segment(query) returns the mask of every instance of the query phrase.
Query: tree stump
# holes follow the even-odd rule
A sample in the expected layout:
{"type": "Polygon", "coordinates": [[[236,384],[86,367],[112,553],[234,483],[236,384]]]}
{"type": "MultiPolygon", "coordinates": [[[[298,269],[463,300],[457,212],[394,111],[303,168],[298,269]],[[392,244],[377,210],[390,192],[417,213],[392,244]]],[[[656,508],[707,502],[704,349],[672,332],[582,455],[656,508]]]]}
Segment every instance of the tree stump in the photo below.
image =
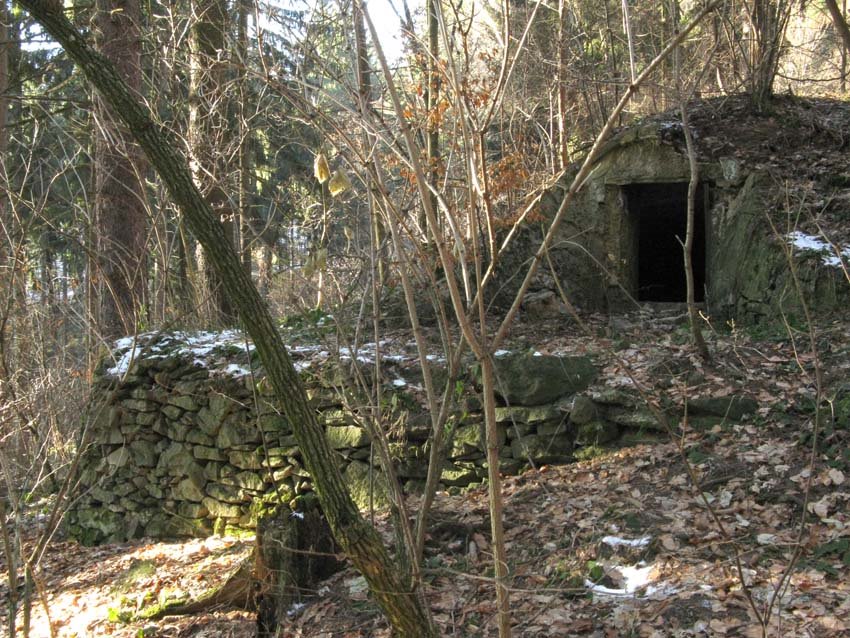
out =
{"type": "Polygon", "coordinates": [[[268,514],[261,517],[257,526],[255,572],[258,584],[257,609],[258,638],[272,638],[278,635],[278,627],[285,624],[288,612],[307,595],[315,593],[318,583],[342,568],[342,564],[336,557],[337,548],[329,526],[317,503],[309,502],[302,504],[303,511],[292,511],[287,505],[279,505],[268,514]]]}

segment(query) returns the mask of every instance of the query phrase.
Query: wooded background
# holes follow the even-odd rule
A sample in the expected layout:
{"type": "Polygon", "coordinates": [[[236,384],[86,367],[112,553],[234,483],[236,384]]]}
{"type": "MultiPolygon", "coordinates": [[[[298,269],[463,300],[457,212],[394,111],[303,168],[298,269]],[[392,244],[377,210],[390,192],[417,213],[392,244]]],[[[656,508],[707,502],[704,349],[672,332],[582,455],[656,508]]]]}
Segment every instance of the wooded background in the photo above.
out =
{"type": "MultiPolygon", "coordinates": [[[[847,89],[847,1],[733,0],[712,3],[584,1],[396,4],[392,9],[340,2],[275,4],[220,0],[162,3],[131,0],[55,5],[113,66],[178,153],[187,159],[194,181],[275,317],[327,318],[348,341],[380,332],[385,308],[400,307],[403,322],[418,334],[424,303],[442,330],[444,350],[456,377],[459,352],[468,346],[484,366],[485,387],[489,356],[504,338],[521,297],[504,318],[488,318],[487,285],[511,228],[534,217],[533,198],[573,162],[584,160],[613,128],[676,106],[685,117],[688,100],[746,93],[755,112],[769,114],[775,92],[845,98],[847,89]],[[381,38],[398,30],[402,47],[384,51],[381,38]]],[[[54,490],[72,475],[79,417],[91,372],[117,337],[149,330],[238,326],[237,309],[179,207],[117,116],[27,11],[4,2],[0,14],[0,266],[0,465],[11,504],[43,489],[54,490]]],[[[426,385],[438,451],[447,388],[435,387],[424,363],[426,385]]],[[[422,528],[408,531],[411,551],[421,543],[422,528]]],[[[492,499],[498,500],[498,476],[492,476],[492,499]]]]}

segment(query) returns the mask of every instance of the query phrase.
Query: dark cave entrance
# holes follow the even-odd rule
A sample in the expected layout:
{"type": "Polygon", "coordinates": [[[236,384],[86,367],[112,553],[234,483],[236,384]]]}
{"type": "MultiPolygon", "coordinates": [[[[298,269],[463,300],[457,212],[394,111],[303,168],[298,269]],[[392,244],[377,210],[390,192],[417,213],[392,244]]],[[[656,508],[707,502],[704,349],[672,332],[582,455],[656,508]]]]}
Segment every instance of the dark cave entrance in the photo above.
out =
{"type": "MultiPolygon", "coordinates": [[[[629,225],[633,230],[632,247],[637,271],[632,281],[636,286],[637,301],[666,302],[686,302],[686,284],[682,244],[685,240],[687,216],[687,183],[648,183],[625,185],[623,189],[629,225]]],[[[695,299],[698,303],[704,300],[706,279],[706,212],[705,191],[702,184],[698,188],[695,199],[694,241],[692,255],[695,289],[695,299]]]]}

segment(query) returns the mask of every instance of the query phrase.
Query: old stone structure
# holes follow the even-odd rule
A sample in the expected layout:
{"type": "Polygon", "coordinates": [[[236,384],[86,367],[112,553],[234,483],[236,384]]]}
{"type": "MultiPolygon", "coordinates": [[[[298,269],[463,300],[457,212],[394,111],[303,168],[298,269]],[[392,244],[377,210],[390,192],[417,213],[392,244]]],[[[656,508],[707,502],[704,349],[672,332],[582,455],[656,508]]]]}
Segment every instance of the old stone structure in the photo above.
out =
{"type": "MultiPolygon", "coordinates": [[[[254,351],[234,333],[148,336],[120,341],[114,364],[104,363],[95,383],[86,437],[89,444],[83,459],[80,496],[68,518],[71,532],[88,543],[142,536],[205,535],[229,526],[248,528],[254,526],[265,496],[288,503],[310,494],[312,485],[291,429],[275,406],[259,369],[250,374],[254,351]]],[[[538,362],[547,372],[511,383],[510,397],[517,405],[502,414],[504,471],[513,473],[530,461],[565,461],[571,457],[575,435],[568,423],[569,407],[563,400],[585,388],[596,372],[588,360],[544,357],[538,362]],[[506,427],[511,417],[518,421],[517,428],[506,427]],[[533,400],[533,407],[519,407],[533,400]]],[[[354,498],[362,506],[386,504],[385,488],[370,447],[365,411],[347,407],[355,396],[344,371],[353,364],[351,356],[331,361],[318,346],[292,350],[354,498]]],[[[427,476],[425,445],[431,424],[418,409],[415,384],[402,380],[404,356],[386,363],[388,405],[396,405],[392,438],[400,478],[413,490],[427,476]]],[[[465,397],[451,420],[455,433],[442,479],[445,486],[468,486],[486,477],[480,410],[474,396],[465,397]]],[[[363,369],[373,354],[367,346],[356,357],[363,369]]],[[[368,405],[367,399],[351,404],[368,405]]]]}
{"type": "MultiPolygon", "coordinates": [[[[76,537],[88,543],[121,540],[142,536],[161,537],[208,534],[230,528],[252,528],[269,499],[290,504],[295,511],[311,497],[312,483],[288,423],[278,412],[259,369],[252,372],[253,348],[231,333],[168,334],[121,340],[112,362],[103,364],[94,388],[78,497],[68,516],[68,527],[76,537]]],[[[615,441],[624,433],[657,429],[653,416],[640,407],[638,398],[610,387],[593,385],[597,370],[588,358],[502,353],[496,360],[502,407],[498,408],[503,472],[513,474],[530,464],[569,462],[576,445],[597,445],[615,441]]],[[[355,500],[362,507],[386,505],[384,481],[372,453],[363,410],[350,407],[369,403],[356,400],[346,369],[358,361],[365,374],[375,351],[366,346],[353,357],[332,358],[315,346],[291,349],[355,500]]],[[[387,404],[394,407],[390,437],[399,476],[408,491],[419,489],[426,475],[426,442],[431,424],[418,404],[417,363],[411,355],[397,354],[387,358],[385,369],[387,404]]],[[[443,488],[456,489],[480,483],[486,476],[482,418],[473,375],[461,383],[466,388],[450,423],[454,430],[442,476],[443,488]]],[[[729,401],[702,406],[703,413],[729,417],[729,401]]],[[[733,413],[755,409],[745,401],[733,413]]],[[[693,414],[701,407],[692,403],[693,414]]]]}
{"type": "MultiPolygon", "coordinates": [[[[818,158],[833,147],[838,156],[842,140],[832,140],[824,123],[831,112],[828,104],[816,115],[806,115],[805,106],[794,103],[788,106],[789,136],[801,138],[795,151],[796,164],[773,145],[778,123],[768,127],[756,120],[734,126],[715,119],[711,125],[719,132],[709,145],[703,139],[712,129],[696,130],[700,179],[695,205],[695,239],[693,257],[697,299],[715,319],[752,323],[800,313],[800,304],[791,273],[789,249],[803,294],[811,309],[821,312],[841,310],[850,302],[850,289],[838,255],[850,263],[850,248],[818,237],[818,226],[811,221],[828,210],[834,215],[845,215],[850,193],[846,183],[810,175],[806,157],[818,158]],[[808,121],[820,137],[799,131],[808,121]],[[800,233],[801,226],[813,234],[800,233]]],[[[687,193],[690,171],[681,123],[674,115],[626,129],[609,142],[569,209],[550,251],[557,277],[573,303],[587,311],[617,312],[635,309],[635,302],[685,302],[685,281],[681,242],[685,236],[687,193]]],[[[503,260],[501,274],[495,287],[503,303],[510,300],[521,279],[515,273],[523,269],[562,202],[578,168],[572,168],[539,201],[540,222],[525,225],[519,240],[503,260]]],[[[548,291],[554,291],[551,271],[543,267],[525,305],[533,315],[548,291]]],[[[844,108],[836,126],[836,134],[844,139],[849,131],[844,108]]],[[[558,304],[542,305],[543,314],[555,312],[558,304]]]]}

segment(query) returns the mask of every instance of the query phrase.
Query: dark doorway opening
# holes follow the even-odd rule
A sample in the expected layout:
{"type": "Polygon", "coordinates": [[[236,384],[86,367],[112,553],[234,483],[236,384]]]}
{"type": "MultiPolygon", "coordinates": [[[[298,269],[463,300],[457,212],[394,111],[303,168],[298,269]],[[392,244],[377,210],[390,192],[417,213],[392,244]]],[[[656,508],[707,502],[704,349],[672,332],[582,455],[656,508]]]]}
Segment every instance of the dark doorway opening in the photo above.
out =
{"type": "MultiPolygon", "coordinates": [[[[682,246],[685,240],[687,217],[687,183],[650,183],[628,185],[623,188],[630,224],[636,233],[637,271],[637,297],[639,301],[686,302],[686,282],[682,246]]],[[[701,184],[695,196],[694,238],[692,256],[696,302],[703,302],[706,279],[706,241],[705,196],[701,184]]]]}

